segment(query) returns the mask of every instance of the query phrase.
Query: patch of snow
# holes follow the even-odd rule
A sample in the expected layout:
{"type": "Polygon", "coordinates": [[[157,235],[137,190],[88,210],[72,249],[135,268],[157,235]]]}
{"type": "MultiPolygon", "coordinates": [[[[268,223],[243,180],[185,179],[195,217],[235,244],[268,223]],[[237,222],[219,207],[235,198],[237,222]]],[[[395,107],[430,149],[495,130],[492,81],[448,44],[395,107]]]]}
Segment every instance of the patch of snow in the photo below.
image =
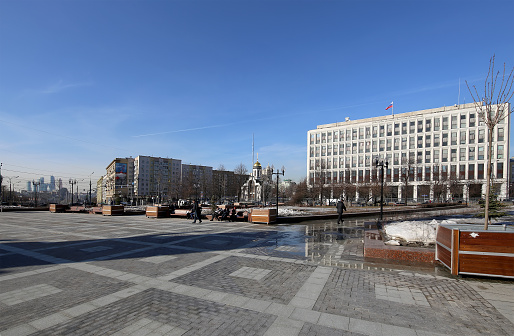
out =
{"type": "Polygon", "coordinates": [[[436,240],[436,231],[438,223],[435,219],[431,221],[412,221],[394,222],[384,226],[384,231],[389,241],[396,241],[400,246],[400,242],[413,243],[423,243],[424,245],[435,244],[436,240]]]}

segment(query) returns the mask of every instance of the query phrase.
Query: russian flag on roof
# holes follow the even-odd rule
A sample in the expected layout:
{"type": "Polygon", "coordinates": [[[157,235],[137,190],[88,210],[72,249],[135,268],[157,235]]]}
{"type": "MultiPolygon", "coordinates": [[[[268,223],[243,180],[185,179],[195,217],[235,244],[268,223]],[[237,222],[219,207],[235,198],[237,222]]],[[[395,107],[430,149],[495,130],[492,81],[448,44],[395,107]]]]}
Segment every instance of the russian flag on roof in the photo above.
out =
{"type": "Polygon", "coordinates": [[[393,102],[391,102],[391,104],[384,110],[388,110],[388,109],[393,107],[393,102]]]}

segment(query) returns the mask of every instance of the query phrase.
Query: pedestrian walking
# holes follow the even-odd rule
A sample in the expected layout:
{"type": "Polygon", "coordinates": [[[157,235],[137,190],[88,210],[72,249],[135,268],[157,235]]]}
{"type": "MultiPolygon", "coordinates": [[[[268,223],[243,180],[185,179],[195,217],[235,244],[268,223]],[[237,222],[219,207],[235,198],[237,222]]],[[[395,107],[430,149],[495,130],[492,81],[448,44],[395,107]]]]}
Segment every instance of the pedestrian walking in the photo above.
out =
{"type": "Polygon", "coordinates": [[[337,224],[340,224],[341,220],[342,222],[342,217],[343,211],[345,211],[347,210],[343,201],[343,197],[341,197],[337,203],[336,208],[337,208],[338,218],[337,224]]]}
{"type": "Polygon", "coordinates": [[[194,219],[193,223],[196,223],[197,218],[198,219],[200,224],[201,222],[202,224],[201,215],[201,206],[196,199],[195,201],[194,199],[193,204],[192,211],[192,215],[194,219]]]}

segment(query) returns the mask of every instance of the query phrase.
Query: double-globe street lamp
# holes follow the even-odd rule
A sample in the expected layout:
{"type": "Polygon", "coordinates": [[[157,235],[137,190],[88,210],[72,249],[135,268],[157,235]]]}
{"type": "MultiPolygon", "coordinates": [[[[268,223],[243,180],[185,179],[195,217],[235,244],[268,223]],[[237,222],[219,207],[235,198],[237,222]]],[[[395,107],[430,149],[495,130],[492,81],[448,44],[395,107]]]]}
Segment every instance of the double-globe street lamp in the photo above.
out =
{"type": "Polygon", "coordinates": [[[380,211],[380,221],[384,220],[383,219],[383,198],[384,178],[384,166],[387,170],[388,166],[388,162],[383,160],[379,160],[377,157],[375,161],[375,165],[378,169],[379,166],[381,169],[381,192],[380,211]]]}

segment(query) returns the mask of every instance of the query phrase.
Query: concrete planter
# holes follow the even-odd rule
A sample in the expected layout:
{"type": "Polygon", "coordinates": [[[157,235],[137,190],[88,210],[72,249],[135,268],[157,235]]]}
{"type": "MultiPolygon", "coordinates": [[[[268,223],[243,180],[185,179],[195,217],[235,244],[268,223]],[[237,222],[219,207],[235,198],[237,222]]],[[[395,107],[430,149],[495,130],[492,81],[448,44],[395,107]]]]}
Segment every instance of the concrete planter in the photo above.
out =
{"type": "Polygon", "coordinates": [[[498,226],[491,225],[488,230],[483,230],[483,225],[454,224],[456,225],[444,224],[438,227],[436,242],[436,259],[449,269],[453,275],[466,274],[473,275],[514,278],[514,228],[510,227],[498,226]]]}

